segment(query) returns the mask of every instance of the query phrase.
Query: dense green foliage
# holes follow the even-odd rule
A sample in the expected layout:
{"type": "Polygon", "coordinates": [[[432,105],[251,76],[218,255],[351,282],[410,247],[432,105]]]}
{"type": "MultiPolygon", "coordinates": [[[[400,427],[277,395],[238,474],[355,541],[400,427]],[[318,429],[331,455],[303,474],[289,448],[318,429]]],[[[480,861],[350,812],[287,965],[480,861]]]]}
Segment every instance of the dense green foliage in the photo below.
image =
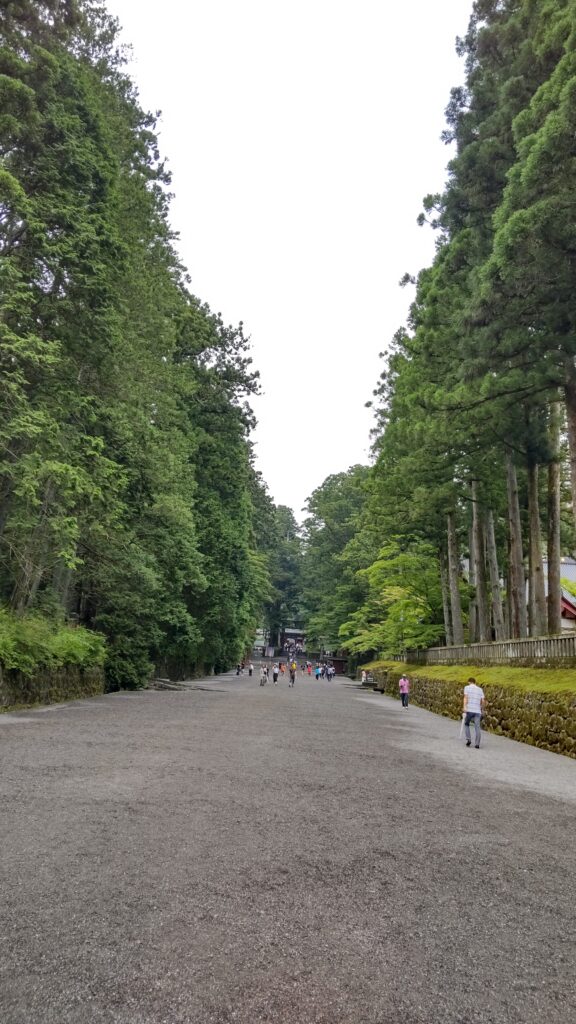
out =
{"type": "Polygon", "coordinates": [[[173,675],[223,668],[244,655],[261,623],[276,641],[286,627],[305,627],[311,648],[346,648],[356,656],[435,644],[560,631],[560,556],[573,550],[576,524],[576,328],[573,299],[575,239],[576,11],[574,0],[476,0],[468,32],[457,47],[465,62],[465,82],[451,93],[444,136],[454,149],[443,194],[426,197],[421,219],[438,233],[434,264],[404,281],[416,287],[408,321],[395,335],[375,395],[374,465],[331,476],[311,495],[302,531],[288,508],[274,507],[252,462],[250,397],[258,387],[242,325],[231,327],[193,296],[169,223],[169,177],[159,154],[154,118],[142,110],[116,45],[116,26],[96,0],[7,0],[0,26],[0,599],[0,657],[8,664],[18,646],[38,665],[51,644],[84,644],[82,628],[53,640],[65,619],[106,637],[108,685],[139,686],[153,670],[173,675]]]}
{"type": "Polygon", "coordinates": [[[56,621],[62,612],[108,638],[107,676],[110,686],[139,686],[156,665],[161,671],[188,672],[222,667],[239,657],[250,643],[271,588],[268,563],[273,541],[262,522],[275,518],[272,506],[252,463],[249,433],[253,419],[246,400],[258,388],[241,326],[229,328],[190,292],[168,221],[169,179],[159,154],[153,117],[143,111],[115,44],[116,26],[99,4],[90,0],[20,0],[4,4],[0,33],[0,399],[0,600],[20,616],[33,610],[56,621]]]}
{"type": "Polygon", "coordinates": [[[368,568],[359,570],[358,575],[367,580],[367,595],[362,605],[341,625],[339,633],[341,643],[355,654],[373,650],[396,650],[432,645],[443,637],[441,594],[437,560],[434,550],[424,543],[403,544],[397,541],[381,548],[377,558],[368,568]]]}
{"type": "Polygon", "coordinates": [[[280,647],[283,630],[287,628],[302,628],[302,577],[302,543],[301,532],[291,509],[281,505],[274,509],[271,535],[269,539],[270,556],[269,565],[271,580],[271,590],[264,612],[264,625],[269,635],[271,644],[280,647]]]}
{"type": "Polygon", "coordinates": [[[304,525],[304,551],[302,577],[307,639],[313,650],[336,650],[342,645],[339,636],[340,625],[357,607],[362,600],[366,589],[365,583],[357,575],[353,552],[347,547],[356,535],[360,515],[366,501],[366,483],[368,472],[364,466],[354,466],[347,472],[328,477],[321,486],[314,491],[307,503],[308,516],[304,525]]]}
{"type": "Polygon", "coordinates": [[[408,322],[395,336],[375,396],[375,460],[369,474],[365,506],[344,549],[333,547],[343,589],[329,632],[354,652],[395,652],[406,647],[560,632],[560,556],[573,550],[576,488],[576,327],[573,298],[576,209],[576,9],[573,0],[476,0],[467,35],[457,45],[465,64],[465,84],[453,90],[447,110],[446,141],[455,146],[444,193],[426,198],[420,220],[437,231],[437,252],[432,266],[402,281],[416,286],[408,322]],[[353,565],[352,579],[345,580],[342,567],[353,565]],[[343,608],[350,597],[352,614],[343,608]]]}
{"type": "Polygon", "coordinates": [[[74,627],[49,620],[44,616],[32,613],[22,616],[0,608],[0,665],[9,670],[16,670],[28,675],[39,669],[74,665],[89,667],[104,664],[106,649],[104,637],[96,632],[80,627],[74,627]]]}

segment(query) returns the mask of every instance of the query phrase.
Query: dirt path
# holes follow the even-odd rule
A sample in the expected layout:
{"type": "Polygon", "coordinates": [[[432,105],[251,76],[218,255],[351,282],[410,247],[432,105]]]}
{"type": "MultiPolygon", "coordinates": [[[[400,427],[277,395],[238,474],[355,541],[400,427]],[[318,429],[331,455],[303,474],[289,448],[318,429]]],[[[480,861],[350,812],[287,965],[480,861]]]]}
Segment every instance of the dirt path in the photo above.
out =
{"type": "Polygon", "coordinates": [[[51,708],[0,716],[1,793],[0,1018],[3,1024],[348,1024],[565,1024],[576,1016],[575,920],[572,888],[576,874],[576,762],[488,735],[481,751],[467,750],[457,740],[458,725],[386,698],[368,697],[350,685],[298,678],[293,690],[231,675],[193,685],[184,692],[118,694],[51,708]]]}

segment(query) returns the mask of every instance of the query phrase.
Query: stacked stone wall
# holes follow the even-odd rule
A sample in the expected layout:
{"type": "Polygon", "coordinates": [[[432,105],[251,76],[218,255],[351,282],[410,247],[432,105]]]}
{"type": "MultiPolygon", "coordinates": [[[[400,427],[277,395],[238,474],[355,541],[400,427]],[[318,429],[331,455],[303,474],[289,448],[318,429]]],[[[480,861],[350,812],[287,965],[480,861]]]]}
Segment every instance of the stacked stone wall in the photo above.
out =
{"type": "MultiPolygon", "coordinates": [[[[576,758],[576,694],[557,692],[529,692],[509,686],[504,687],[491,684],[482,684],[486,699],[486,713],[482,725],[490,731],[544,749],[576,758]]],[[[461,682],[428,678],[424,668],[409,672],[411,683],[410,699],[413,703],[436,713],[458,720],[462,715],[463,687],[461,682]]],[[[390,670],[376,669],[373,673],[373,688],[399,699],[398,682],[402,673],[400,668],[390,670]]]]}
{"type": "Polygon", "coordinates": [[[0,670],[0,707],[8,707],[16,705],[48,704],[100,694],[105,690],[104,670],[100,667],[83,668],[79,666],[66,666],[54,669],[40,669],[35,673],[28,675],[18,671],[0,670]]]}

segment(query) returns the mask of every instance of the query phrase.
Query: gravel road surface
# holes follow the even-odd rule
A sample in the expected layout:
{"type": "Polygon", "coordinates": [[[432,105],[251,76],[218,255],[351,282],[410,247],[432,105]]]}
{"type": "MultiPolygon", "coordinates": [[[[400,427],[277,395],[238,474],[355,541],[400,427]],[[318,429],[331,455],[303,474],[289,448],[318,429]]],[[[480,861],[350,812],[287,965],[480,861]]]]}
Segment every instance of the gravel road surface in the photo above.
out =
{"type": "Polygon", "coordinates": [[[298,678],[294,689],[229,675],[190,685],[185,691],[126,693],[0,716],[1,787],[0,1018],[2,1024],[489,1024],[568,1024],[576,1019],[576,762],[488,735],[481,750],[466,749],[458,738],[458,724],[384,697],[371,697],[343,678],[331,683],[298,678]]]}

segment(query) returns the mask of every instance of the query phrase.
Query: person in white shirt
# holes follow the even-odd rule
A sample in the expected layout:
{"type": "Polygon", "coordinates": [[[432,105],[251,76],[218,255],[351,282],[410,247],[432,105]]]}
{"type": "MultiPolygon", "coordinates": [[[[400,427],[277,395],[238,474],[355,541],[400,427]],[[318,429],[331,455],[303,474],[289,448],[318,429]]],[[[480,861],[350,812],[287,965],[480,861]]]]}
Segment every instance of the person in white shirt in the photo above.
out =
{"type": "Polygon", "coordinates": [[[485,698],[483,690],[476,684],[476,680],[472,677],[470,677],[467,684],[464,689],[464,701],[463,705],[464,719],[464,725],[466,740],[466,746],[471,746],[471,738],[470,725],[473,720],[475,731],[475,748],[479,750],[481,735],[481,717],[484,712],[485,698]]]}

